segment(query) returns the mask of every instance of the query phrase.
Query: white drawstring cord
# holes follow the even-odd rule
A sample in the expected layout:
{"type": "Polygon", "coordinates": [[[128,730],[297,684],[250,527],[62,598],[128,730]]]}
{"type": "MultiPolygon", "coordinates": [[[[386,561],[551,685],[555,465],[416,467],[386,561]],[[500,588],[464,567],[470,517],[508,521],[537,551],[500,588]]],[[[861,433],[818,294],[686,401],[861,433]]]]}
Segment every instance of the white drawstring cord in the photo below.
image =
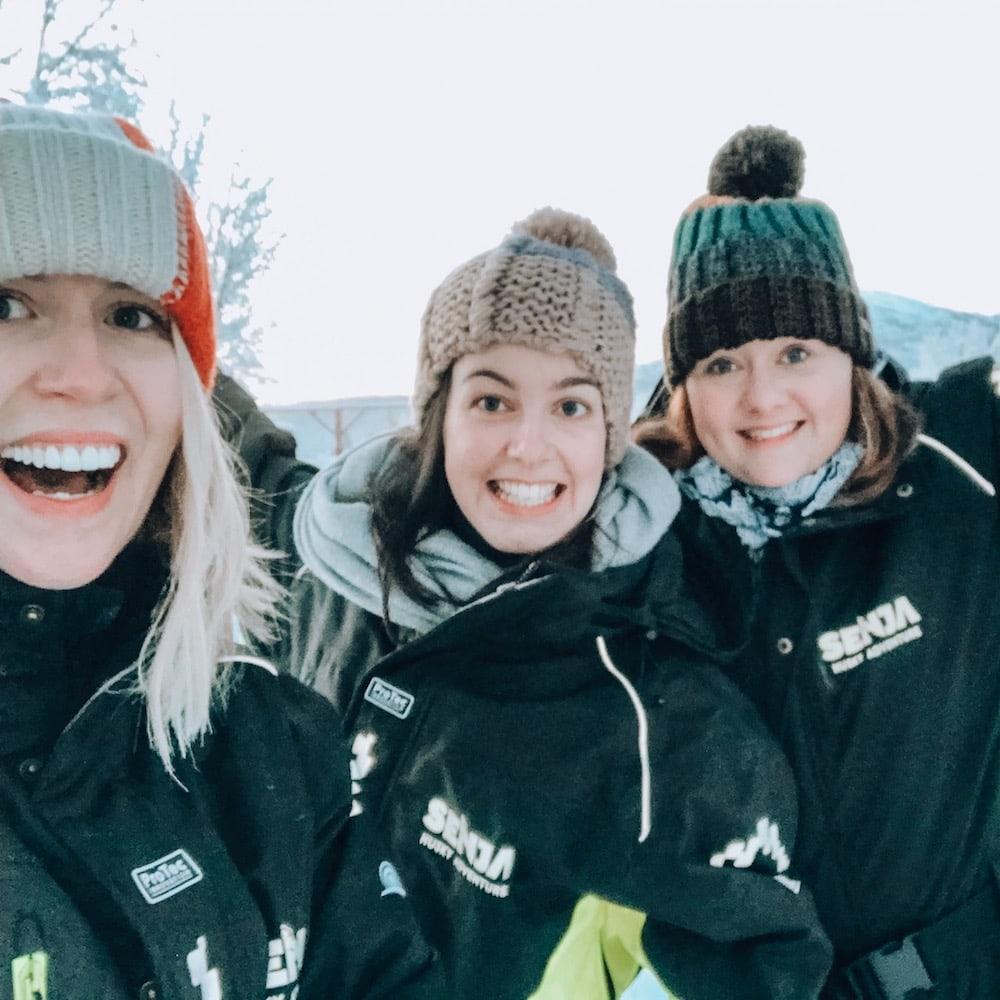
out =
{"type": "Polygon", "coordinates": [[[621,671],[617,668],[611,659],[605,640],[602,636],[597,636],[596,643],[600,657],[605,667],[621,684],[632,701],[638,721],[638,740],[641,771],[641,816],[639,842],[645,842],[651,831],[651,777],[648,741],[648,719],[638,694],[634,687],[621,671]]]}
{"type": "Polygon", "coordinates": [[[996,497],[996,488],[965,460],[941,442],[926,434],[921,433],[916,436],[919,442],[936,451],[950,461],[963,472],[985,493],[991,497],[996,497]]]}
{"type": "Polygon", "coordinates": [[[276,666],[270,661],[262,657],[251,655],[246,655],[234,654],[220,657],[218,663],[235,663],[242,662],[259,666],[263,668],[273,675],[278,676],[279,672],[276,666]]]}

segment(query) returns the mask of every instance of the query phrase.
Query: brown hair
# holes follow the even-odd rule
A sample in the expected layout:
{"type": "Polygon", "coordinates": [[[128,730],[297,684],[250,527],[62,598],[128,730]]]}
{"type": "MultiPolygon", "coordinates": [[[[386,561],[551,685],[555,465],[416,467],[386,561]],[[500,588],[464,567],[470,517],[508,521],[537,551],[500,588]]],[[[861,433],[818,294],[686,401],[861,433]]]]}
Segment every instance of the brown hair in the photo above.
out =
{"type": "MultiPolygon", "coordinates": [[[[901,463],[914,447],[920,428],[920,416],[903,397],[889,389],[881,379],[866,368],[855,365],[852,372],[852,415],[847,437],[863,446],[864,453],[857,468],[833,502],[838,506],[860,505],[877,498],[890,486],[901,463]]],[[[664,414],[637,423],[633,429],[633,439],[672,471],[688,468],[706,453],[697,436],[685,387],[682,383],[672,391],[664,414]]]]}
{"type": "Polygon", "coordinates": [[[451,377],[450,368],[443,376],[435,393],[421,412],[418,426],[404,431],[397,436],[397,454],[374,475],[368,485],[367,499],[371,507],[371,527],[376,549],[383,600],[383,618],[388,623],[388,600],[390,589],[395,585],[407,596],[425,606],[434,606],[441,601],[443,595],[433,593],[415,578],[409,560],[419,538],[445,526],[453,501],[445,476],[443,428],[451,377]]]}

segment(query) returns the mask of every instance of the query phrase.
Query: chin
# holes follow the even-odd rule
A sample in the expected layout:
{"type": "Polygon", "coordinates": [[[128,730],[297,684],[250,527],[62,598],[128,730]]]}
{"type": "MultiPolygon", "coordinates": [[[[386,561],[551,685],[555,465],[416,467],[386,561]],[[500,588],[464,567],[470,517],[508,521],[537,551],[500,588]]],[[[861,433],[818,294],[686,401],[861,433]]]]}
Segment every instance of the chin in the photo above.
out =
{"type": "Polygon", "coordinates": [[[747,478],[743,481],[752,486],[763,488],[781,488],[791,484],[800,478],[800,474],[793,475],[783,474],[775,474],[771,475],[764,475],[747,478]]]}
{"type": "Polygon", "coordinates": [[[0,569],[13,578],[29,586],[41,589],[57,591],[77,589],[91,583],[103,574],[114,560],[117,553],[109,555],[94,555],[68,559],[64,551],[48,557],[35,554],[29,558],[9,560],[0,558],[0,569]]]}
{"type": "Polygon", "coordinates": [[[483,534],[484,539],[493,549],[506,554],[527,556],[544,550],[552,546],[562,538],[562,534],[547,533],[544,537],[528,537],[521,533],[505,532],[483,534]],[[551,539],[548,534],[552,534],[551,539]]]}

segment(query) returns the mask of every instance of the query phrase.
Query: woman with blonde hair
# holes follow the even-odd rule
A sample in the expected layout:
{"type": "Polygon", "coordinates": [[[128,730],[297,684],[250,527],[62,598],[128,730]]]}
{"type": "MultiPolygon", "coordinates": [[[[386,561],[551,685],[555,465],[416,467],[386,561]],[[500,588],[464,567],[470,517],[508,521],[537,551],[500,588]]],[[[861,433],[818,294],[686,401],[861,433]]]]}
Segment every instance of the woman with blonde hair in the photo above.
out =
{"type": "Polygon", "coordinates": [[[234,631],[260,644],[270,636],[278,590],[267,572],[265,552],[251,544],[245,500],[207,397],[215,375],[213,312],[204,242],[183,183],[132,124],[115,119],[0,103],[0,622],[0,827],[4,845],[0,923],[1,968],[10,970],[4,996],[268,998],[424,996],[415,986],[429,960],[400,891],[387,896],[377,870],[389,862],[352,822],[347,749],[333,737],[337,719],[320,697],[235,647],[234,631]]]}
{"type": "Polygon", "coordinates": [[[1000,898],[996,881],[1000,848],[1000,605],[996,584],[1000,534],[996,493],[1000,407],[993,359],[973,361],[946,371],[937,381],[892,392],[872,371],[877,358],[867,311],[858,291],[837,219],[827,205],[801,198],[803,151],[798,141],[776,128],[746,128],[722,147],[711,168],[708,192],[685,211],[675,235],[665,347],[669,399],[665,414],[639,425],[637,439],[674,471],[686,501],[674,527],[706,593],[750,574],[752,596],[740,616],[748,647],[726,670],[756,705],[784,747],[797,777],[801,803],[800,869],[834,945],[838,965],[825,993],[831,998],[978,998],[1000,995],[1000,898]]]}

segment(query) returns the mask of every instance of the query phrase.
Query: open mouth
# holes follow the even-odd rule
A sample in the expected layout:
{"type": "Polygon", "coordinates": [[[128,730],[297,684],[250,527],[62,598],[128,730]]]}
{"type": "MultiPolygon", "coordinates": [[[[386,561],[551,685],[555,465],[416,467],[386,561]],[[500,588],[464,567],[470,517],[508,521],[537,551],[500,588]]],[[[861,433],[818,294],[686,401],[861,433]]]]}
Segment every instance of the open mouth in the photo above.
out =
{"type": "Polygon", "coordinates": [[[505,504],[526,509],[540,507],[550,503],[559,497],[565,490],[565,485],[553,482],[532,483],[510,480],[489,480],[488,486],[492,493],[505,504]]]}
{"type": "Polygon", "coordinates": [[[105,490],[124,459],[124,450],[118,445],[85,445],[21,444],[5,447],[0,452],[0,471],[20,490],[29,495],[62,502],[81,500],[99,494],[105,490]]]}

